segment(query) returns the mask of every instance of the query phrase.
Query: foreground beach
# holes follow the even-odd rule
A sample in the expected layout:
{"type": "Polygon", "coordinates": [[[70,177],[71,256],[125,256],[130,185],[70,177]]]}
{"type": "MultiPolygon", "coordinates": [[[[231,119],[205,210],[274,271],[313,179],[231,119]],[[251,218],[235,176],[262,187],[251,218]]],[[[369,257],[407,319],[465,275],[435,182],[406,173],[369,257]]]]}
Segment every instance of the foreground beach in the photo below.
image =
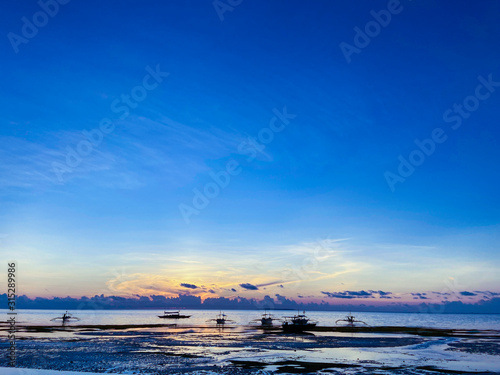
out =
{"type": "MultiPolygon", "coordinates": [[[[145,324],[127,325],[82,325],[65,326],[20,325],[18,329],[17,350],[17,366],[22,368],[94,372],[152,374],[248,374],[261,373],[400,374],[500,374],[500,332],[491,330],[465,330],[407,327],[316,327],[310,331],[302,333],[285,333],[279,328],[265,329],[255,326],[234,326],[218,327],[207,325],[145,324]]],[[[7,363],[7,350],[2,350],[1,363],[7,363]]],[[[1,372],[10,375],[18,375],[19,373],[1,372]]],[[[21,374],[32,375],[30,371],[21,374]]]]}

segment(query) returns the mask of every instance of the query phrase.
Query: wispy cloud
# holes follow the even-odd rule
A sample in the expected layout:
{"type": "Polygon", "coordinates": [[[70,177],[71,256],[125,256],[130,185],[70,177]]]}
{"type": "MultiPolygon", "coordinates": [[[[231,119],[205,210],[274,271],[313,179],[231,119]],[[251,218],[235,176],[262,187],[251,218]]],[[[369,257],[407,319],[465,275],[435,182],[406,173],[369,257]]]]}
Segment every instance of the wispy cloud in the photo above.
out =
{"type": "Polygon", "coordinates": [[[243,139],[241,135],[226,132],[220,129],[202,129],[182,124],[166,117],[156,120],[131,115],[126,121],[120,121],[113,132],[105,136],[102,142],[97,146],[75,166],[67,165],[68,149],[75,150],[80,142],[87,139],[82,132],[90,130],[47,132],[37,139],[31,141],[22,137],[7,136],[0,137],[0,186],[30,188],[61,183],[54,168],[54,163],[65,166],[68,170],[60,174],[64,183],[75,180],[106,188],[123,188],[134,189],[155,181],[162,182],[166,181],[178,186],[188,183],[197,175],[210,170],[205,160],[227,157],[236,150],[237,143],[243,139]]]}

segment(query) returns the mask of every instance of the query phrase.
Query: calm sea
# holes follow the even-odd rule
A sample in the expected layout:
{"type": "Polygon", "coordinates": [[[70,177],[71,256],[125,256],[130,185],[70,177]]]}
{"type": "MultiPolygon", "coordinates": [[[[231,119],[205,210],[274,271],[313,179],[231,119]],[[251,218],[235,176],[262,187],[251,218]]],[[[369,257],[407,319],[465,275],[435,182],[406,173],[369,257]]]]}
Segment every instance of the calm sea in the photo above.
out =
{"type": "MultiPolygon", "coordinates": [[[[500,330],[500,314],[434,314],[412,313],[380,313],[361,312],[353,314],[356,318],[365,322],[371,326],[398,326],[444,328],[457,329],[500,330]]],[[[189,319],[174,320],[157,318],[164,312],[160,310],[78,310],[69,312],[81,320],[71,324],[94,325],[175,323],[179,325],[206,325],[208,319],[214,318],[220,312],[216,310],[182,310],[182,314],[191,315],[189,319]]],[[[61,316],[64,311],[60,310],[18,310],[16,320],[18,324],[40,325],[53,325],[50,319],[61,316]]],[[[320,326],[335,326],[335,320],[345,318],[346,312],[324,311],[306,311],[307,316],[318,321],[320,326]]],[[[223,312],[237,325],[247,325],[251,321],[260,317],[262,312],[245,310],[228,310],[223,312]]],[[[281,311],[271,311],[276,318],[293,315],[296,311],[281,311]]],[[[9,318],[5,309],[0,311],[3,316],[0,321],[5,321],[9,318]]]]}

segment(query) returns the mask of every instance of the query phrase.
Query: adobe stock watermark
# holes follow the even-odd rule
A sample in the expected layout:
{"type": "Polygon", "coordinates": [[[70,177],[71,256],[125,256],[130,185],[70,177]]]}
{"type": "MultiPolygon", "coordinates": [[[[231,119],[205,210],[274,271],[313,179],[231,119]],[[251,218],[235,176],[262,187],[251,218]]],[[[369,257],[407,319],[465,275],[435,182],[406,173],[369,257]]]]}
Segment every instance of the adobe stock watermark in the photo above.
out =
{"type": "Polygon", "coordinates": [[[372,39],[377,37],[381,33],[382,29],[387,27],[390,23],[393,16],[401,13],[404,8],[399,0],[389,0],[385,9],[377,11],[371,9],[370,14],[373,19],[366,23],[363,29],[356,26],[354,29],[355,34],[353,38],[353,43],[342,42],[338,45],[348,64],[352,61],[351,55],[356,54],[360,54],[364,48],[365,48],[371,43],[372,39]]]}
{"type": "MultiPolygon", "coordinates": [[[[387,183],[393,193],[397,183],[403,183],[415,172],[416,168],[420,166],[436,151],[437,145],[445,142],[449,138],[445,131],[442,127],[437,127],[432,130],[430,137],[423,140],[415,139],[414,141],[416,148],[410,152],[407,158],[400,155],[398,157],[399,163],[396,173],[389,171],[384,171],[384,176],[387,183]]],[[[500,81],[494,81],[490,73],[487,78],[480,76],[476,77],[479,83],[476,87],[473,94],[464,98],[461,103],[454,103],[452,107],[444,111],[442,118],[445,123],[452,123],[451,129],[456,130],[460,128],[464,120],[468,119],[480,106],[480,102],[488,99],[500,85],[500,81]]]]}
{"type": "MultiPolygon", "coordinates": [[[[207,182],[202,189],[194,188],[193,191],[192,205],[181,203],[178,207],[181,215],[186,224],[190,224],[192,215],[197,215],[208,206],[210,202],[218,196],[223,189],[227,188],[232,178],[240,174],[242,170],[241,163],[234,159],[230,159],[226,164],[224,169],[217,172],[210,171],[209,175],[212,181],[207,182]]],[[[248,156],[246,159],[247,163],[253,161],[259,153],[263,153],[266,146],[274,140],[275,134],[283,131],[290,124],[290,120],[295,118],[297,115],[288,113],[286,105],[281,112],[274,107],[272,111],[275,115],[271,119],[267,127],[261,128],[256,137],[249,137],[238,145],[238,154],[248,156]]]]}
{"type": "MultiPolygon", "coordinates": [[[[102,142],[105,136],[111,134],[115,128],[115,122],[106,116],[100,120],[98,127],[90,130],[82,130],[83,139],[74,148],[70,146],[66,146],[66,154],[64,162],[52,162],[52,171],[55,175],[59,183],[64,183],[63,177],[65,173],[72,173],[74,169],[80,165],[83,159],[91,154],[102,142]]],[[[149,91],[156,89],[159,85],[169,74],[160,70],[159,63],[154,69],[148,66],[145,69],[147,73],[143,78],[141,84],[137,85],[131,89],[129,93],[121,95],[119,99],[113,100],[110,106],[111,111],[119,116],[118,119],[123,120],[129,116],[131,109],[137,108],[138,104],[146,99],[149,91]]]]}
{"type": "Polygon", "coordinates": [[[212,4],[221,22],[223,22],[225,18],[223,13],[229,12],[233,12],[235,8],[243,2],[243,0],[214,0],[212,4]]]}
{"type": "Polygon", "coordinates": [[[29,20],[25,15],[21,19],[22,23],[20,35],[13,32],[8,32],[7,37],[16,55],[19,51],[19,46],[22,44],[26,44],[38,34],[39,30],[47,25],[50,19],[55,17],[59,13],[60,5],[67,5],[72,0],[39,0],[37,3],[40,8],[40,10],[34,13],[29,20]]]}

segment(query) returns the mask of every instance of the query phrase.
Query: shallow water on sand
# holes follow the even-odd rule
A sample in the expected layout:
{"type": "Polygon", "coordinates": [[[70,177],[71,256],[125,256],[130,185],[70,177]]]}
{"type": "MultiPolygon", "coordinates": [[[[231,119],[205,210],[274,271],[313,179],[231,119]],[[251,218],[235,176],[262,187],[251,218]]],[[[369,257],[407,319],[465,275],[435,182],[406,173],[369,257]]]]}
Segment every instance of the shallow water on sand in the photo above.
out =
{"type": "MultiPolygon", "coordinates": [[[[406,374],[433,375],[452,371],[478,373],[490,372],[489,374],[500,372],[500,339],[478,339],[497,346],[496,354],[477,354],[464,351],[451,350],[454,343],[474,344],[474,340],[451,337],[423,337],[412,335],[337,333],[333,335],[329,332],[316,332],[300,334],[285,334],[279,330],[272,333],[266,333],[258,329],[238,327],[233,326],[224,328],[174,327],[73,331],[73,337],[60,337],[56,331],[54,337],[33,335],[28,333],[18,341],[18,363],[20,367],[103,372],[125,372],[169,374],[185,373],[208,374],[228,374],[313,373],[326,370],[322,373],[363,374],[406,374]]],[[[0,352],[0,361],[5,354],[6,349],[0,352]]],[[[1,349],[5,346],[0,342],[1,349]]]]}
{"type": "MultiPolygon", "coordinates": [[[[418,327],[473,330],[489,330],[479,335],[469,332],[466,336],[446,337],[446,332],[440,331],[433,336],[421,335],[425,330],[412,331],[403,329],[397,334],[382,332],[329,332],[317,331],[300,334],[284,333],[280,330],[268,331],[247,325],[251,320],[260,317],[259,311],[225,311],[234,323],[222,328],[206,321],[215,317],[218,311],[210,310],[184,310],[183,314],[192,315],[189,319],[171,320],[157,318],[163,312],[158,310],[136,311],[71,311],[81,321],[60,326],[49,319],[62,315],[62,311],[40,310],[23,310],[16,316],[20,326],[56,326],[57,330],[44,328],[17,332],[18,363],[20,367],[81,371],[129,373],[133,371],[139,374],[247,374],[296,373],[435,375],[455,371],[461,373],[500,373],[500,331],[500,315],[395,314],[383,313],[354,313],[357,318],[366,322],[372,327],[383,326],[418,327]],[[147,324],[166,324],[160,327],[148,327],[147,324]]],[[[305,312],[311,318],[317,319],[320,326],[335,326],[335,321],[346,315],[342,312],[312,312],[305,312]]],[[[8,343],[0,339],[0,360],[5,363],[8,343]]],[[[293,311],[274,311],[276,317],[294,315],[293,311]]],[[[0,334],[4,339],[7,333],[4,329],[0,334]]]]}

